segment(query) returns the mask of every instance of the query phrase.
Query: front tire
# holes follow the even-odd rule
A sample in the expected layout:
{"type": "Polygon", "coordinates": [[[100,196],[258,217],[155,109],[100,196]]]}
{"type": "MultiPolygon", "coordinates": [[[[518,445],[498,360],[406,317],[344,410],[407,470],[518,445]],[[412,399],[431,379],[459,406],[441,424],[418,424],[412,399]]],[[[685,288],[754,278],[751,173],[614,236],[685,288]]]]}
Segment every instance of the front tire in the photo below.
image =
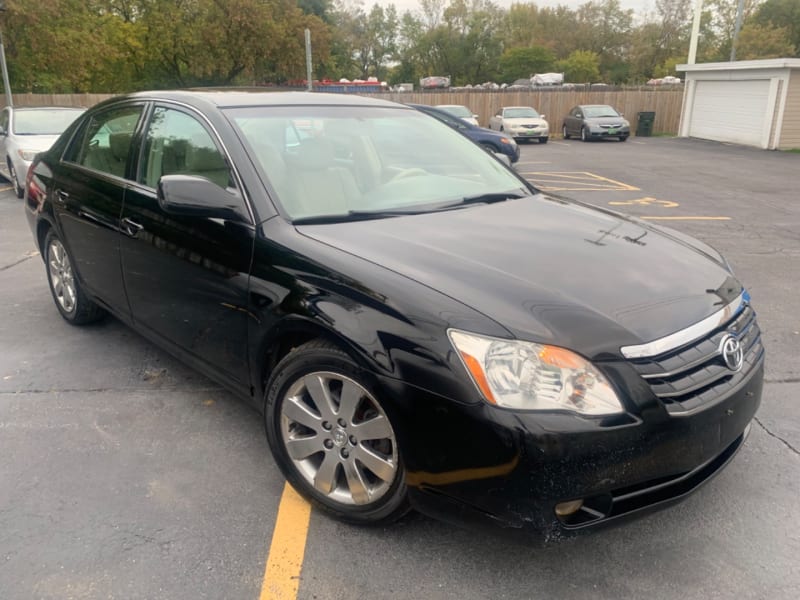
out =
{"type": "Polygon", "coordinates": [[[296,348],[278,363],[268,384],[265,401],[265,424],[269,444],[279,467],[290,484],[313,504],[337,519],[354,524],[375,525],[396,521],[409,511],[404,468],[394,430],[370,376],[339,348],[327,341],[315,340],[296,348]]]}
{"type": "Polygon", "coordinates": [[[13,188],[14,193],[19,199],[23,198],[24,193],[24,189],[19,183],[16,171],[12,162],[9,157],[7,160],[9,171],[9,175],[13,188]]]}
{"type": "Polygon", "coordinates": [[[626,141],[628,138],[628,136],[620,136],[619,139],[620,142],[626,142],[626,141]]]}
{"type": "Polygon", "coordinates": [[[562,128],[562,133],[563,139],[568,140],[569,140],[571,136],[570,135],[568,132],[566,125],[563,125],[562,128]]]}
{"type": "Polygon", "coordinates": [[[549,137],[542,137],[538,138],[540,144],[545,144],[549,141],[549,137]]]}
{"type": "Polygon", "coordinates": [[[106,312],[86,296],[82,290],[79,282],[74,273],[70,257],[55,231],[51,229],[46,236],[44,247],[48,281],[51,292],[57,308],[66,321],[74,325],[83,325],[97,321],[105,316],[106,312]]]}
{"type": "Polygon", "coordinates": [[[587,142],[589,141],[589,137],[587,134],[586,129],[587,128],[583,127],[581,129],[581,139],[583,142],[587,142]]]}

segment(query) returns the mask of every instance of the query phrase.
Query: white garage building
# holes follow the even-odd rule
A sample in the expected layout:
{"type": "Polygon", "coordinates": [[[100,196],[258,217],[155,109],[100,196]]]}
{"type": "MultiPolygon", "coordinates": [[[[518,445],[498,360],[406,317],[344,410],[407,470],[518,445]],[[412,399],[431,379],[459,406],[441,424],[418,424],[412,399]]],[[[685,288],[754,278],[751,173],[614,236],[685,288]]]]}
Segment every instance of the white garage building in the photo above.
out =
{"type": "Polygon", "coordinates": [[[692,137],[753,146],[765,149],[783,149],[800,148],[800,59],[793,58],[679,65],[676,70],[685,72],[685,86],[679,133],[680,137],[692,137]]]}

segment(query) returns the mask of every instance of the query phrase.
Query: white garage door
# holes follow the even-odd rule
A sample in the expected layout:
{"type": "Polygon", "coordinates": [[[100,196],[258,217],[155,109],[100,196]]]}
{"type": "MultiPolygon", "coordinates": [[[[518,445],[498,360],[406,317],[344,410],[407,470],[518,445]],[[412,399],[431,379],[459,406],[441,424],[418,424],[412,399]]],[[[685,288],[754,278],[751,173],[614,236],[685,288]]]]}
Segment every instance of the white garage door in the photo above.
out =
{"type": "Polygon", "coordinates": [[[766,126],[772,121],[768,116],[768,103],[770,80],[717,81],[697,81],[688,136],[706,139],[750,145],[761,146],[766,126]]]}

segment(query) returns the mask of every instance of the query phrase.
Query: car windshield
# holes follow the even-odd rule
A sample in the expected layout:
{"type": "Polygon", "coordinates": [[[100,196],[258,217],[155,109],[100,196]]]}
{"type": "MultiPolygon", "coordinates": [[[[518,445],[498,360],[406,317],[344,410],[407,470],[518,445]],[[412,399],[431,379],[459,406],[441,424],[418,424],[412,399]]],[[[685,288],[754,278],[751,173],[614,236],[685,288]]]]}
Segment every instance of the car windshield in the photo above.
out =
{"type": "Polygon", "coordinates": [[[15,110],[13,121],[13,133],[17,135],[59,135],[82,113],[82,109],[37,109],[33,110],[15,110]]]}
{"type": "Polygon", "coordinates": [[[474,115],[467,107],[463,106],[449,106],[441,105],[437,107],[457,117],[465,117],[470,118],[474,115]]]}
{"type": "Polygon", "coordinates": [[[539,113],[532,108],[528,107],[519,107],[517,108],[508,108],[504,110],[504,118],[539,118],[539,113]]]}
{"type": "Polygon", "coordinates": [[[464,206],[475,202],[475,197],[492,196],[492,201],[502,194],[512,197],[530,194],[523,181],[485,151],[446,125],[413,109],[353,106],[273,106],[226,109],[226,113],[242,134],[256,163],[263,171],[285,213],[293,220],[335,217],[341,219],[378,217],[443,210],[468,199],[464,206]]]}
{"type": "Polygon", "coordinates": [[[586,106],[584,109],[584,113],[585,117],[591,118],[610,117],[618,117],[619,115],[615,109],[610,106],[586,106]]]}

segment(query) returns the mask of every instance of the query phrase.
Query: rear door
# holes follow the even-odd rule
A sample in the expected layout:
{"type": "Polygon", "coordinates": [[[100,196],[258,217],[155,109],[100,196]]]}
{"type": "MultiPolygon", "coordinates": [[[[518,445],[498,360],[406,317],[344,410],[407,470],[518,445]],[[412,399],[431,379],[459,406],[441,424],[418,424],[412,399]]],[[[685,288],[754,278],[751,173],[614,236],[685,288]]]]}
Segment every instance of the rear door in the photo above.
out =
{"type": "Polygon", "coordinates": [[[140,102],[117,105],[89,117],[74,137],[60,164],[55,167],[52,200],[55,213],[63,234],[63,241],[71,255],[74,267],[83,285],[96,300],[123,318],[130,318],[120,267],[119,238],[121,213],[126,187],[130,182],[132,140],[146,105],[140,102]]]}
{"type": "Polygon", "coordinates": [[[157,199],[157,186],[162,175],[185,174],[202,176],[241,198],[241,192],[217,137],[202,117],[189,109],[170,105],[156,105],[143,132],[137,178],[127,192],[122,217],[124,223],[121,246],[122,268],[133,318],[136,324],[212,376],[222,377],[243,388],[249,386],[247,359],[248,279],[255,230],[252,225],[220,219],[180,216],[164,212],[157,199]]]}

